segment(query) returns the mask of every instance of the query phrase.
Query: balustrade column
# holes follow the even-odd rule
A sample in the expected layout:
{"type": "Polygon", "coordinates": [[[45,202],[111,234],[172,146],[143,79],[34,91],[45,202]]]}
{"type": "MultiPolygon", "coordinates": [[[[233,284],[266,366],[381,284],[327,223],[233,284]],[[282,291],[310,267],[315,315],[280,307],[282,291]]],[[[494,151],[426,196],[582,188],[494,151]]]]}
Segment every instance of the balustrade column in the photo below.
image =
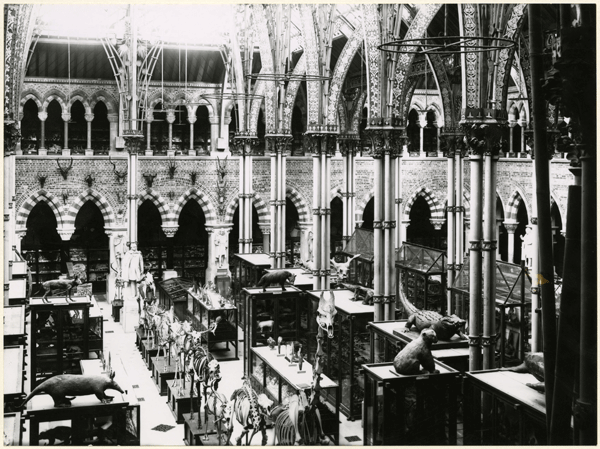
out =
{"type": "Polygon", "coordinates": [[[217,143],[219,136],[219,128],[220,120],[218,116],[212,116],[208,118],[211,126],[210,130],[211,142],[210,148],[211,152],[213,152],[217,150],[217,143]]]}
{"type": "Polygon", "coordinates": [[[513,220],[507,220],[503,223],[507,232],[508,238],[508,249],[507,262],[512,263],[518,263],[514,261],[515,236],[516,229],[519,223],[513,220]]]}
{"type": "Polygon", "coordinates": [[[175,116],[175,112],[172,110],[167,110],[166,118],[168,125],[168,155],[173,157],[173,122],[174,124],[176,118],[175,116]]]}
{"type": "Polygon", "coordinates": [[[153,152],[151,146],[151,139],[152,137],[151,130],[153,119],[153,117],[148,116],[146,120],[146,146],[145,155],[148,156],[152,156],[153,152]]]}
{"type": "Polygon", "coordinates": [[[85,148],[86,155],[93,155],[92,144],[92,122],[94,118],[94,114],[88,113],[87,112],[84,116],[86,121],[87,129],[87,135],[86,150],[85,148]]]}
{"type": "Polygon", "coordinates": [[[38,113],[38,117],[40,121],[40,146],[39,150],[46,150],[45,141],[45,121],[47,120],[48,114],[48,113],[44,111],[45,112],[40,112],[38,113]]]}

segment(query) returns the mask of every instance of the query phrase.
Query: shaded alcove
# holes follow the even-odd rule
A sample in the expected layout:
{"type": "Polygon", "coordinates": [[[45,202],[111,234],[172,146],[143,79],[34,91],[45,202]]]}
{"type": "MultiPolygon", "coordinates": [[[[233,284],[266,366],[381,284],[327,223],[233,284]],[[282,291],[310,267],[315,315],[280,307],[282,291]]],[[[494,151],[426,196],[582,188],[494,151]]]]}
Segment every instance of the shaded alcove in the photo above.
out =
{"type": "Polygon", "coordinates": [[[205,283],[205,272],[208,260],[208,233],[205,226],[206,222],[205,215],[201,207],[198,202],[194,200],[189,200],[182,209],[178,219],[178,229],[175,235],[172,239],[168,239],[171,246],[168,246],[167,263],[167,267],[172,268],[177,271],[178,276],[190,279],[196,276],[201,283],[205,283]]]}
{"type": "Polygon", "coordinates": [[[409,217],[410,219],[410,224],[407,229],[407,241],[413,243],[432,248],[440,248],[441,239],[434,227],[430,222],[431,214],[429,206],[426,201],[422,196],[418,196],[411,208],[409,217]]]}

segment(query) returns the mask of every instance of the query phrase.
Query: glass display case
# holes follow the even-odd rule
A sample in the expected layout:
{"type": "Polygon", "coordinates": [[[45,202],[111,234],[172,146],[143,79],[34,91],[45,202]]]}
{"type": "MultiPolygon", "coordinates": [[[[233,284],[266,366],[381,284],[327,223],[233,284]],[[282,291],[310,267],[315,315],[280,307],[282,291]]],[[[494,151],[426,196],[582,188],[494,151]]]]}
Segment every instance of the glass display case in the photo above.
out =
{"type": "Polygon", "coordinates": [[[457,445],[458,399],[461,378],[459,373],[436,360],[436,369],[440,374],[418,375],[401,375],[396,373],[392,363],[368,364],[363,366],[365,389],[365,415],[363,419],[363,445],[457,445]]]}
{"type": "Polygon", "coordinates": [[[58,278],[63,271],[61,265],[61,251],[58,249],[52,250],[30,249],[23,249],[22,254],[31,271],[34,293],[42,289],[41,284],[46,281],[58,278]]]}
{"type": "Polygon", "coordinates": [[[316,346],[316,323],[313,310],[313,303],[304,296],[303,292],[292,286],[287,286],[285,292],[279,287],[269,287],[265,293],[262,288],[243,288],[243,292],[246,314],[244,332],[244,368],[246,373],[250,372],[249,357],[250,349],[259,346],[267,346],[269,337],[276,341],[280,336],[285,343],[293,342],[297,345],[302,344],[302,351],[308,358],[313,357],[316,346]]]}
{"type": "MultiPolygon", "coordinates": [[[[310,397],[310,386],[312,382],[313,370],[312,364],[305,360],[300,371],[298,363],[291,363],[284,355],[283,346],[279,355],[277,345],[273,349],[266,347],[252,348],[250,352],[250,377],[253,387],[260,393],[265,393],[276,405],[282,403],[287,397],[304,390],[310,397]]],[[[322,397],[334,398],[334,401],[321,401],[318,406],[321,417],[324,434],[337,446],[339,443],[339,385],[324,374],[320,383],[322,397]]]]}
{"type": "Polygon", "coordinates": [[[342,255],[350,257],[360,256],[351,261],[347,276],[347,282],[369,288],[373,288],[374,250],[373,245],[374,239],[374,235],[372,230],[357,228],[354,232],[347,244],[341,252],[342,255]]]}
{"type": "MultiPolygon", "coordinates": [[[[360,301],[353,301],[354,293],[349,290],[325,290],[307,292],[317,305],[322,292],[327,300],[333,294],[337,313],[334,318],[334,338],[325,338],[323,372],[332,379],[340,384],[340,407],[342,412],[351,421],[362,418],[362,403],[364,396],[364,388],[363,379],[359,372],[362,365],[369,362],[371,357],[370,336],[367,328],[368,324],[374,317],[374,305],[365,305],[360,301]]],[[[325,396],[329,402],[338,399],[325,396]]]]}
{"type": "Polygon", "coordinates": [[[268,254],[261,253],[245,254],[234,254],[231,260],[230,268],[232,277],[231,282],[232,295],[239,311],[240,319],[240,324],[244,329],[245,325],[245,307],[243,289],[247,287],[252,287],[256,286],[259,280],[264,274],[267,269],[271,268],[271,261],[268,254]]]}
{"type": "Polygon", "coordinates": [[[288,268],[284,269],[266,269],[264,273],[270,273],[280,271],[287,271],[295,275],[293,286],[303,291],[312,290],[314,286],[313,276],[311,272],[303,268],[288,268]]]}
{"type": "Polygon", "coordinates": [[[49,297],[47,304],[40,298],[31,298],[30,302],[31,318],[31,389],[35,388],[39,383],[54,374],[80,374],[80,360],[89,358],[89,348],[90,340],[94,340],[96,336],[90,324],[89,314],[92,301],[87,297],[72,297],[70,302],[63,298],[55,298],[49,297]]]}
{"type": "Polygon", "coordinates": [[[163,246],[149,246],[145,247],[140,245],[139,248],[142,254],[145,267],[146,270],[151,272],[155,279],[162,279],[163,272],[167,267],[167,249],[163,246]]]}
{"type": "MultiPolygon", "coordinates": [[[[523,266],[496,260],[495,282],[496,288],[495,294],[496,308],[496,332],[500,337],[497,341],[497,350],[500,354],[500,366],[513,365],[523,358],[527,351],[528,331],[530,325],[531,305],[531,281],[523,266]]],[[[452,312],[468,321],[469,317],[470,277],[470,261],[467,256],[461,269],[458,273],[451,288],[452,312]]]]}
{"type": "Polygon", "coordinates": [[[444,314],[446,310],[446,254],[442,251],[410,243],[403,243],[396,255],[396,309],[403,310],[399,295],[402,287],[405,297],[421,310],[434,310],[444,314]]]}
{"type": "Polygon", "coordinates": [[[103,321],[104,323],[102,312],[99,307],[95,298],[91,296],[91,306],[89,310],[89,353],[95,353],[98,358],[100,358],[103,351],[103,321]]]}
{"type": "Polygon", "coordinates": [[[82,248],[72,247],[69,251],[71,261],[75,271],[85,273],[86,277],[86,281],[92,284],[93,293],[106,293],[106,282],[110,271],[109,264],[109,249],[104,249],[82,248]]]}
{"type": "Polygon", "coordinates": [[[22,345],[5,346],[3,352],[3,384],[4,406],[4,412],[19,410],[19,406],[25,397],[25,391],[24,387],[25,377],[25,347],[22,345]]]}
{"type": "Polygon", "coordinates": [[[188,299],[188,291],[193,286],[193,282],[191,280],[183,279],[178,277],[169,279],[156,283],[156,291],[160,306],[166,310],[169,310],[173,305],[174,309],[175,315],[179,320],[185,320],[185,311],[188,299]]]}
{"type": "Polygon", "coordinates": [[[191,322],[195,330],[204,331],[213,327],[216,320],[220,318],[219,322],[214,332],[206,332],[202,337],[207,344],[210,352],[224,352],[224,359],[221,355],[218,360],[238,360],[238,311],[234,304],[226,300],[216,292],[210,291],[204,293],[209,296],[203,298],[200,292],[195,293],[191,287],[188,291],[186,307],[184,317],[191,322]],[[225,352],[232,352],[227,356],[225,352]]]}
{"type": "Polygon", "coordinates": [[[533,375],[526,373],[516,373],[509,371],[490,370],[466,373],[464,384],[464,444],[476,446],[485,445],[547,445],[546,434],[546,418],[545,395],[527,386],[526,383],[538,383],[533,375]]]}

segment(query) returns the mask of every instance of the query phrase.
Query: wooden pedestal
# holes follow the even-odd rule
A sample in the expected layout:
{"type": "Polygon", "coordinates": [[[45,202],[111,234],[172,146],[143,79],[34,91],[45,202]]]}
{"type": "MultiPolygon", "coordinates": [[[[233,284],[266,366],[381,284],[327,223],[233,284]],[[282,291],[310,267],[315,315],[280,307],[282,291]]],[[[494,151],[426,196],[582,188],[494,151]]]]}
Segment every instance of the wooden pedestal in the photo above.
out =
{"type": "Polygon", "coordinates": [[[168,388],[167,385],[167,380],[174,379],[175,375],[175,363],[176,359],[171,356],[171,364],[169,365],[167,364],[168,360],[162,357],[152,357],[153,374],[154,380],[160,395],[162,396],[167,395],[168,388]]]}
{"type": "Polygon", "coordinates": [[[184,441],[188,446],[192,445],[195,446],[200,445],[215,446],[219,444],[215,428],[208,427],[208,439],[204,440],[206,430],[204,422],[204,415],[202,412],[202,429],[198,429],[197,424],[197,412],[194,412],[193,419],[190,419],[190,413],[183,413],[184,427],[184,441]]]}
{"type": "MultiPolygon", "coordinates": [[[[182,414],[190,412],[190,388],[191,382],[187,381],[184,388],[181,387],[182,383],[182,379],[172,379],[167,381],[167,401],[172,412],[178,424],[182,424],[184,422],[182,414]]],[[[197,409],[197,399],[195,396],[194,401],[195,406],[197,409]]]]}

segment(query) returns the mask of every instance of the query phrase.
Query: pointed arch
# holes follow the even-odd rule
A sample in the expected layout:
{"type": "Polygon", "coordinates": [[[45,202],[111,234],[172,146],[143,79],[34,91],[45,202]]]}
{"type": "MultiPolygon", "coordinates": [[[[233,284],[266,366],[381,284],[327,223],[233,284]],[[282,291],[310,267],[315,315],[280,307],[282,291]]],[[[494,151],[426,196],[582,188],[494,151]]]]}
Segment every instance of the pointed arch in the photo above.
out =
{"type": "Polygon", "coordinates": [[[55,100],[58,102],[61,107],[61,112],[63,113],[68,112],[64,97],[63,99],[62,97],[62,93],[52,93],[45,97],[42,107],[43,111],[46,111],[50,103],[55,100]]]}
{"type": "Polygon", "coordinates": [[[334,198],[339,197],[341,200],[342,198],[342,187],[341,185],[331,189],[330,194],[330,201],[333,201],[334,198]]]}
{"type": "Polygon", "coordinates": [[[111,206],[103,195],[91,189],[88,190],[80,194],[70,206],[65,216],[64,223],[64,227],[74,227],[77,214],[85,202],[92,201],[99,209],[104,219],[105,228],[111,226],[116,222],[114,213],[111,206]]]}
{"type": "Polygon", "coordinates": [[[85,111],[86,114],[91,113],[92,113],[88,99],[83,96],[84,95],[81,91],[76,91],[71,95],[70,99],[67,104],[68,112],[70,112],[74,103],[77,101],[80,101],[84,107],[85,111]]]}
{"type": "Polygon", "coordinates": [[[286,186],[286,196],[295,206],[298,212],[299,220],[301,222],[308,222],[312,221],[309,211],[310,210],[306,201],[302,197],[298,191],[294,187],[286,186]]]}
{"type": "Polygon", "coordinates": [[[172,221],[172,217],[169,212],[170,210],[168,205],[165,199],[154,189],[149,188],[139,194],[138,203],[138,208],[147,200],[149,200],[155,205],[159,212],[162,220],[162,225],[166,225],[172,221]]]}
{"type": "Polygon", "coordinates": [[[404,220],[409,220],[410,212],[413,205],[416,200],[419,196],[423,197],[427,203],[430,209],[432,219],[444,219],[444,209],[439,201],[434,194],[428,187],[422,187],[413,193],[405,205],[404,212],[404,220]]]}
{"type": "Polygon", "coordinates": [[[357,205],[357,206],[355,210],[355,217],[362,217],[365,208],[369,201],[373,198],[374,198],[374,188],[371,188],[367,194],[363,196],[361,200],[357,205]]]}
{"type": "Polygon", "coordinates": [[[24,228],[26,224],[29,215],[31,211],[39,202],[46,202],[53,212],[56,218],[58,228],[63,227],[63,218],[60,209],[60,201],[51,193],[42,189],[32,194],[20,207],[16,217],[16,228],[24,228]]]}
{"type": "MultiPolygon", "coordinates": [[[[252,203],[257,212],[258,216],[259,223],[270,222],[270,211],[267,205],[261,197],[254,191],[252,199],[252,203]]],[[[229,224],[233,224],[233,218],[235,211],[238,206],[239,202],[239,196],[231,200],[226,210],[224,218],[224,223],[229,224]]]]}
{"type": "Polygon", "coordinates": [[[523,203],[527,212],[528,217],[532,217],[531,212],[525,200],[524,201],[525,196],[518,189],[513,192],[507,204],[505,211],[505,220],[516,221],[517,219],[518,209],[522,202],[523,203]]]}
{"type": "Polygon", "coordinates": [[[170,218],[175,225],[181,212],[181,211],[187,202],[192,199],[196,200],[201,207],[205,216],[206,224],[216,223],[217,219],[216,211],[209,197],[199,190],[195,188],[191,188],[178,198],[170,218]]]}
{"type": "Polygon", "coordinates": [[[42,102],[40,98],[38,97],[37,92],[31,91],[32,90],[25,92],[24,92],[21,99],[20,104],[20,112],[23,113],[23,109],[25,104],[30,100],[33,100],[36,104],[38,108],[38,112],[42,112],[42,102]]]}
{"type": "Polygon", "coordinates": [[[118,112],[118,107],[116,101],[112,97],[112,96],[105,92],[101,91],[94,94],[89,102],[92,113],[97,103],[101,101],[105,104],[108,113],[114,113],[118,112]]]}

